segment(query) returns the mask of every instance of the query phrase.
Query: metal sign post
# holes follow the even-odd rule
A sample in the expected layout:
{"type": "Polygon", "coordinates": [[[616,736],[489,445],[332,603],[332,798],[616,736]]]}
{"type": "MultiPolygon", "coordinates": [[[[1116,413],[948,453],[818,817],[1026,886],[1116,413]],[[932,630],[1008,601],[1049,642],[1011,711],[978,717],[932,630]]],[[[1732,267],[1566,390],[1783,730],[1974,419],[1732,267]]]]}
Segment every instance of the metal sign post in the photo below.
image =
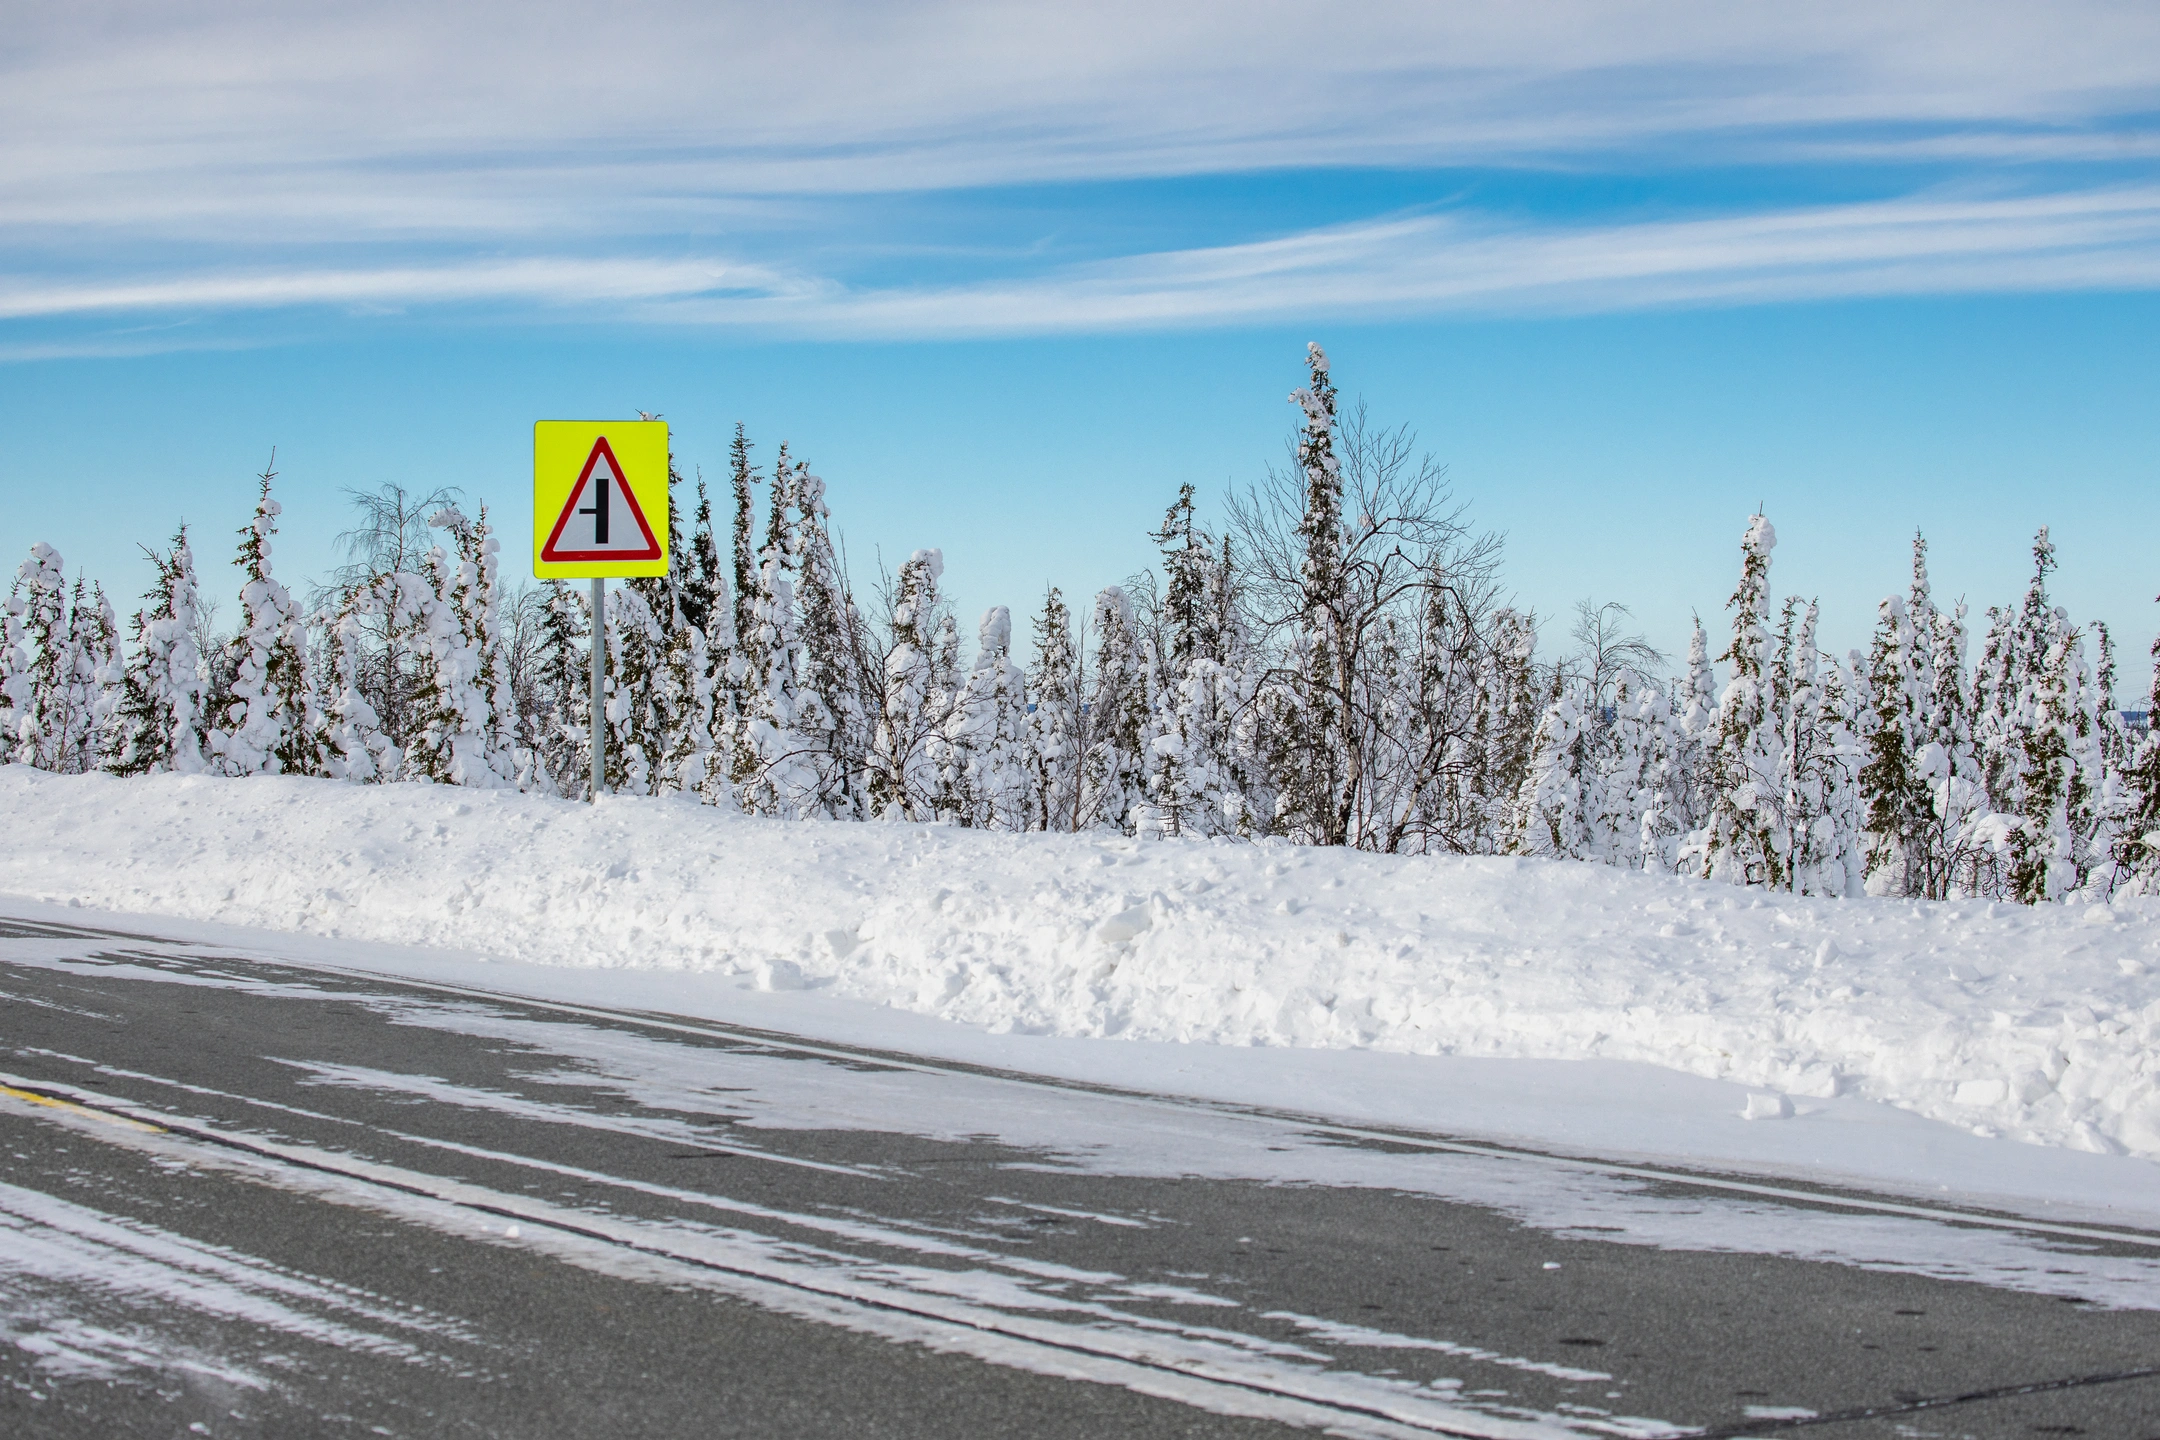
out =
{"type": "Polygon", "coordinates": [[[590,732],[590,799],[596,802],[605,781],[605,696],[604,673],[605,633],[605,579],[596,575],[591,582],[593,624],[591,654],[590,695],[591,709],[590,732]]]}
{"type": "Polygon", "coordinates": [[[596,801],[606,785],[606,578],[666,576],[669,572],[669,445],[665,422],[644,419],[624,422],[539,421],[534,431],[534,577],[541,579],[587,578],[591,581],[590,797],[596,801]]]}

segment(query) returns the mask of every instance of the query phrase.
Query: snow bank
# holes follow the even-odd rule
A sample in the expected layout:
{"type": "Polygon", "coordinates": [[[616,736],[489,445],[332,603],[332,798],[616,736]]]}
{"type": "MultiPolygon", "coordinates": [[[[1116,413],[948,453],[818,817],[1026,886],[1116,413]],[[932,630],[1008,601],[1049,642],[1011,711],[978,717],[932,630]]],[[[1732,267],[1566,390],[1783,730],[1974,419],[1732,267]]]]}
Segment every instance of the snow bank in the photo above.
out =
{"type": "Polygon", "coordinates": [[[1797,899],[1564,862],[1378,856],[1276,846],[1000,835],[936,826],[760,821],[673,800],[609,800],[596,807],[506,793],[268,778],[56,776],[0,767],[0,890],[42,900],[383,942],[454,947],[532,963],[744,973],[769,989],[807,985],[999,1030],[1255,1045],[1371,1048],[1415,1053],[1645,1061],[1807,1100],[1852,1093],[1989,1133],[2160,1160],[2160,903],[2048,907],[1797,899]]]}

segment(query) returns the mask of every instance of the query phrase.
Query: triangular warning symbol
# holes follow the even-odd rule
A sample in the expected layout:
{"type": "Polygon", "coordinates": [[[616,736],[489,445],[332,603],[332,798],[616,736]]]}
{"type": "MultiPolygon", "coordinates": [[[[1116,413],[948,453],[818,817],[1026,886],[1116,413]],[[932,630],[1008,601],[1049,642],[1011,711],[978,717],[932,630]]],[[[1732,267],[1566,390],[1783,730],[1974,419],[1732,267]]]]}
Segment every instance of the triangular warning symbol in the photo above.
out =
{"type": "Polygon", "coordinates": [[[549,562],[659,560],[662,550],[605,436],[598,437],[570,494],[541,551],[540,559],[549,562]]]}

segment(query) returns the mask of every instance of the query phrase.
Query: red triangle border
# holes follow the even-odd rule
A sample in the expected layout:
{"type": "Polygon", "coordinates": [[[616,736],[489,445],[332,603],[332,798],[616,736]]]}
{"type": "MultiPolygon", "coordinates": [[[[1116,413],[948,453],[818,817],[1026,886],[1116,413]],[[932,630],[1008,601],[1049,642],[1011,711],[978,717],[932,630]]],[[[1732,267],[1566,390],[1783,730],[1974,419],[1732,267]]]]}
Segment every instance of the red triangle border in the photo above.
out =
{"type": "Polygon", "coordinates": [[[543,563],[608,562],[643,562],[663,559],[662,551],[630,484],[605,435],[599,436],[541,550],[540,558],[543,563]],[[574,511],[576,501],[582,494],[597,462],[604,451],[612,473],[618,478],[622,495],[646,542],[644,551],[603,550],[556,550],[556,544],[574,511]]]}

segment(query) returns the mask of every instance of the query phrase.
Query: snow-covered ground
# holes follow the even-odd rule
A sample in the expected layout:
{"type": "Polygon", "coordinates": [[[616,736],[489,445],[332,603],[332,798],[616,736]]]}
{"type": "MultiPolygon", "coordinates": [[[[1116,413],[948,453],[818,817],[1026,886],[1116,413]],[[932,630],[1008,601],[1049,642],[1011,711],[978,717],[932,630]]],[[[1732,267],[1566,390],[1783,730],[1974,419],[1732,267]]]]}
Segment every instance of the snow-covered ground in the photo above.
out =
{"type": "Polygon", "coordinates": [[[58,777],[16,766],[0,770],[0,892],[33,902],[257,927],[588,971],[579,993],[738,1019],[744,985],[775,994],[790,1024],[865,1035],[869,1002],[973,1028],[938,1042],[918,1025],[886,1040],[1010,1063],[1026,1035],[1183,1043],[1103,1047],[1040,1042],[1023,1060],[1037,1068],[1406,1123],[1479,1128],[1574,1146],[1866,1174],[1917,1186],[1939,1167],[1950,1184],[2108,1205],[2159,1179],[2143,1162],[2160,1159],[2160,904],[2060,907],[1805,900],[1559,862],[1376,856],[1290,847],[993,834],[941,827],[761,821],[672,800],[609,800],[595,807],[507,793],[278,779],[58,777]],[[2095,1152],[2090,1158],[1993,1144],[1985,1136],[2095,1152]],[[1696,1114],[1715,1081],[1718,1126],[1696,1114]],[[1357,1051],[1354,1064],[1320,1063],[1325,1052],[1357,1051]],[[1292,1055],[1213,1047],[1295,1047],[1292,1055]]]}

